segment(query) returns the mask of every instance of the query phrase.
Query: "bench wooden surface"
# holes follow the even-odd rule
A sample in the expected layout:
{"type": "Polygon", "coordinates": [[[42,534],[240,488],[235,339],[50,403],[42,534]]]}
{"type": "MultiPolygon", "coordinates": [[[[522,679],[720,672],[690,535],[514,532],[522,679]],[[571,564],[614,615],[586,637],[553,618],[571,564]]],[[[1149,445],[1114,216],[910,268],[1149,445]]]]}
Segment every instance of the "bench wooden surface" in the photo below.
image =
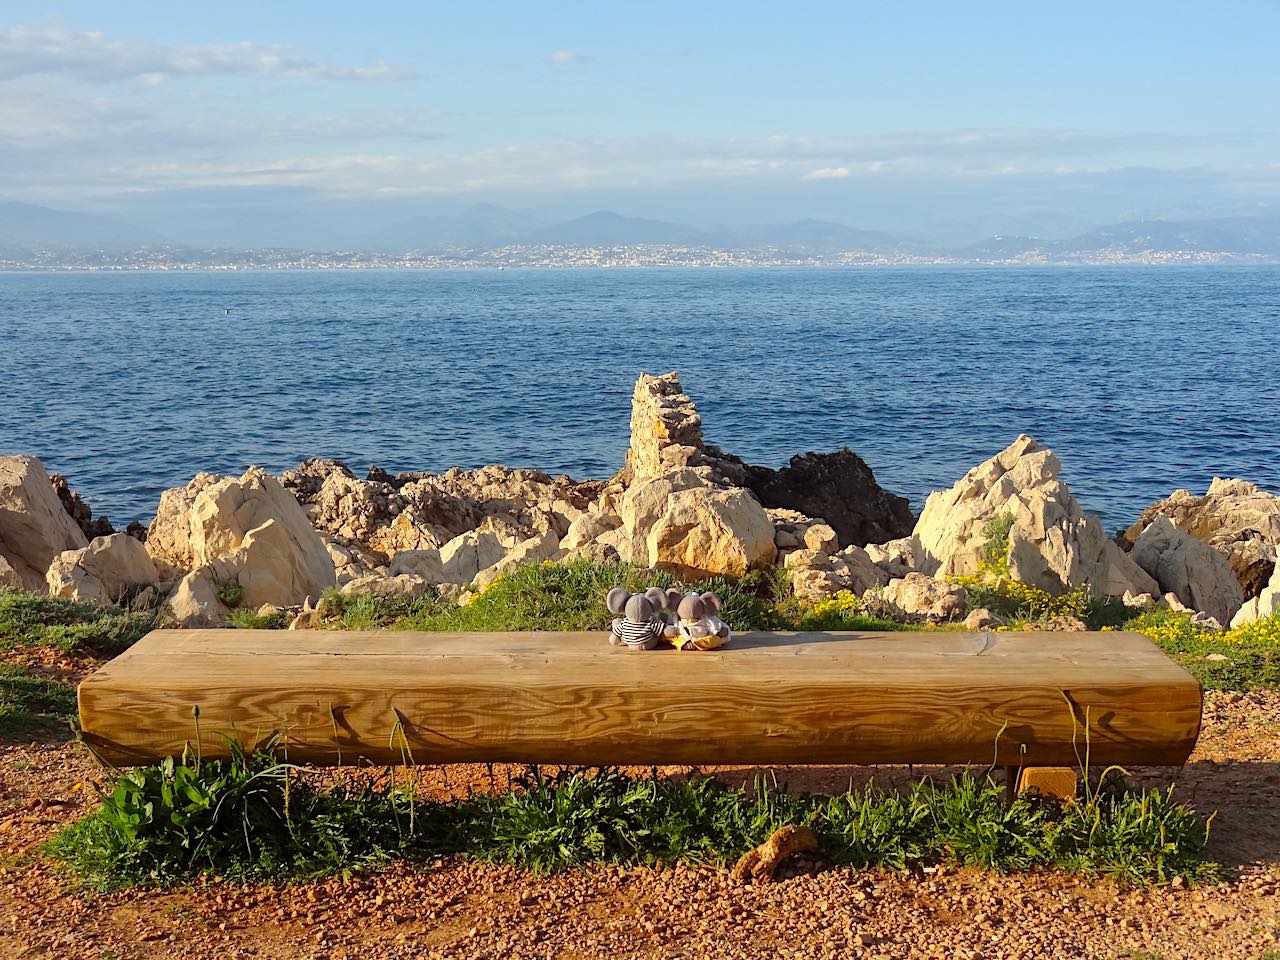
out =
{"type": "Polygon", "coordinates": [[[1198,683],[1141,635],[1129,633],[761,633],[737,635],[729,647],[716,652],[634,651],[609,646],[604,632],[453,634],[449,633],[220,630],[155,631],[87,678],[78,689],[84,738],[107,760],[122,765],[155,761],[197,741],[193,708],[199,707],[200,749],[205,757],[226,756],[225,734],[250,747],[276,733],[287,743],[289,760],[313,764],[499,762],[590,764],[822,764],[947,763],[1075,767],[1088,749],[1091,764],[1179,765],[1187,759],[1199,733],[1202,694],[1198,683]]]}

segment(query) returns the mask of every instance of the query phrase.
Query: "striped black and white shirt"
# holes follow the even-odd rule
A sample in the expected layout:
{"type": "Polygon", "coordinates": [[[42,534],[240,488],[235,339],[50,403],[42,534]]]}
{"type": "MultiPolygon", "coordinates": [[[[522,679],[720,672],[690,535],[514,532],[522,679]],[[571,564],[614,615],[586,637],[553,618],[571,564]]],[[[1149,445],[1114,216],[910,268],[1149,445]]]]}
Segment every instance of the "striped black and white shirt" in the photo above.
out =
{"type": "Polygon", "coordinates": [[[664,637],[665,625],[660,621],[633,622],[625,618],[618,618],[613,621],[611,632],[611,642],[615,645],[625,644],[629,648],[635,650],[650,650],[655,648],[664,637]]]}

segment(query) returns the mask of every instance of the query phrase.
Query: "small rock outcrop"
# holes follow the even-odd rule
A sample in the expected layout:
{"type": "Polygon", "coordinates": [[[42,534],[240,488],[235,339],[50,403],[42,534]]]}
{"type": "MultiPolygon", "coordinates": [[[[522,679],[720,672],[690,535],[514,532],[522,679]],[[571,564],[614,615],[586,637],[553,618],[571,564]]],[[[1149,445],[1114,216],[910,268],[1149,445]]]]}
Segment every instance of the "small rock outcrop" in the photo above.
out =
{"type": "Polygon", "coordinates": [[[891,580],[887,585],[878,591],[877,599],[896,616],[909,621],[939,623],[963,619],[967,611],[967,595],[964,587],[917,572],[911,572],[900,578],[891,580]]]}
{"type": "Polygon", "coordinates": [[[631,439],[623,470],[612,483],[624,489],[643,481],[691,468],[710,484],[749,489],[765,508],[795,511],[811,518],[819,518],[834,529],[842,546],[888,539],[909,534],[913,520],[907,501],[880,488],[867,464],[847,448],[831,453],[808,453],[792,457],[789,465],[780,469],[752,465],[703,441],[702,419],[692,399],[684,391],[676,372],[657,376],[642,374],[637,381],[632,398],[631,439]]]}
{"type": "Polygon", "coordinates": [[[161,567],[183,572],[190,571],[196,565],[191,547],[191,512],[196,499],[203,491],[224,478],[207,472],[200,472],[183,487],[169,489],[162,493],[157,511],[148,528],[145,542],[148,553],[161,567]]]}
{"type": "Polygon", "coordinates": [[[907,500],[879,487],[869,466],[847,447],[832,453],[809,453],[793,456],[788,466],[778,469],[748,465],[745,486],[752,490],[766,507],[790,508],[814,517],[821,517],[836,533],[842,546],[876,543],[909,535],[915,520],[907,500]]]}
{"type": "Polygon", "coordinates": [[[82,530],[67,512],[40,460],[34,457],[18,455],[0,457],[0,584],[40,592],[46,589],[46,574],[53,560],[64,552],[84,548],[88,542],[82,530]]]}
{"type": "Polygon", "coordinates": [[[310,460],[281,475],[281,483],[297,497],[314,525],[344,544],[357,543],[381,555],[386,562],[401,552],[442,548],[450,540],[487,523],[504,530],[516,542],[552,531],[562,538],[571,524],[591,507],[604,484],[594,481],[575,481],[567,477],[552,477],[540,471],[493,465],[474,470],[451,469],[441,474],[403,473],[392,478],[384,471],[370,471],[370,479],[357,479],[345,465],[336,461],[310,460]]]}
{"type": "Polygon", "coordinates": [[[1221,624],[1228,624],[1244,602],[1243,591],[1226,558],[1216,550],[1179,527],[1165,515],[1159,515],[1143,531],[1134,545],[1132,559],[1158,582],[1161,593],[1173,593],[1181,603],[1194,610],[1205,613],[1221,624]]]}
{"type": "Polygon", "coordinates": [[[432,585],[421,578],[406,574],[401,574],[393,577],[376,575],[370,575],[350,580],[341,586],[340,592],[346,595],[355,595],[368,594],[383,599],[416,599],[431,593],[432,585]]]}
{"type": "Polygon", "coordinates": [[[1195,495],[1184,489],[1176,490],[1168,497],[1149,506],[1132,526],[1122,534],[1123,544],[1130,550],[1148,526],[1161,516],[1168,517],[1182,530],[1212,547],[1226,558],[1247,597],[1254,597],[1266,586],[1276,566],[1277,549],[1280,545],[1280,496],[1260,490],[1257,485],[1240,479],[1214,478],[1205,495],[1195,495]]]}
{"type": "Polygon", "coordinates": [[[931,494],[913,532],[912,552],[921,572],[946,576],[976,573],[990,537],[989,524],[1009,517],[1007,561],[1011,578],[1057,594],[1082,586],[1098,596],[1122,596],[1126,593],[1156,592],[1156,583],[1107,537],[1098,518],[1085,512],[1058,477],[1060,463],[1051,451],[1024,434],[1003,451],[975,468],[949,490],[931,494]]]}
{"type": "Polygon", "coordinates": [[[438,548],[429,548],[399,552],[393,559],[389,571],[391,576],[406,574],[418,577],[433,585],[467,585],[472,583],[480,572],[502,561],[517,543],[492,523],[487,523],[476,529],[459,535],[438,548]]]}
{"type": "Polygon", "coordinates": [[[106,515],[94,519],[90,505],[77,493],[71,489],[66,479],[58,473],[50,474],[50,479],[55,491],[64,508],[80,528],[86,537],[91,540],[97,537],[112,535],[115,531],[106,515]]]}
{"type": "Polygon", "coordinates": [[[255,609],[264,604],[293,607],[337,584],[334,564],[322,538],[311,525],[296,499],[266,472],[254,466],[241,477],[218,480],[199,492],[189,510],[190,552],[194,569],[181,581],[169,603],[176,620],[185,625],[198,625],[220,621],[233,606],[255,609]]]}
{"type": "Polygon", "coordinates": [[[677,373],[671,372],[660,376],[641,374],[634,387],[630,425],[630,442],[623,469],[619,476],[623,486],[669,473],[687,467],[705,466],[710,464],[703,441],[701,417],[691,399],[683,390],[677,373]]]}
{"type": "Polygon", "coordinates": [[[548,562],[561,559],[566,551],[560,547],[560,538],[552,531],[547,531],[541,534],[520,542],[499,561],[478,571],[472,582],[478,588],[483,589],[500,577],[509,573],[526,564],[548,562]]]}
{"type": "Polygon", "coordinates": [[[776,556],[773,526],[764,509],[750,492],[740,488],[718,488],[699,486],[674,492],[668,497],[664,510],[646,535],[647,565],[690,579],[719,575],[742,576],[755,567],[772,564],[776,556]]]}
{"type": "Polygon", "coordinates": [[[1233,629],[1240,627],[1255,620],[1270,617],[1280,613],[1280,565],[1277,565],[1268,583],[1260,592],[1258,596],[1246,600],[1231,620],[1230,625],[1233,629]]]}
{"type": "Polygon", "coordinates": [[[916,558],[913,539],[909,536],[879,544],[868,544],[865,549],[871,560],[891,578],[900,578],[912,571],[917,570],[920,564],[916,558]]]}
{"type": "Polygon", "coordinates": [[[160,579],[158,570],[142,543],[123,532],[94,538],[86,547],[61,553],[55,558],[46,574],[47,589],[50,596],[82,601],[92,601],[107,604],[118,604],[143,589],[156,584],[160,579]]]}
{"type": "Polygon", "coordinates": [[[850,546],[829,555],[825,550],[805,548],[790,551],[785,557],[783,563],[789,575],[794,593],[803,601],[814,602],[836,592],[847,590],[859,596],[874,588],[886,585],[888,577],[871,559],[864,549],[856,546],[850,546]]]}
{"type": "MultiPolygon", "coordinates": [[[[566,549],[578,552],[594,545],[616,549],[624,560],[677,572],[680,576],[741,575],[751,568],[773,563],[779,552],[801,548],[832,554],[840,547],[880,533],[904,532],[912,521],[906,502],[880,490],[866,465],[850,451],[797,457],[783,470],[753,466],[704,442],[701,417],[674,372],[658,376],[642,374],[633,390],[630,443],[624,468],[603,490],[595,512],[616,515],[622,522],[583,540],[576,530],[566,549]],[[821,504],[828,514],[815,511],[813,504],[821,504]]],[[[833,581],[845,574],[826,565],[833,581]]],[[[815,587],[824,578],[814,575],[807,580],[815,587]]]]}

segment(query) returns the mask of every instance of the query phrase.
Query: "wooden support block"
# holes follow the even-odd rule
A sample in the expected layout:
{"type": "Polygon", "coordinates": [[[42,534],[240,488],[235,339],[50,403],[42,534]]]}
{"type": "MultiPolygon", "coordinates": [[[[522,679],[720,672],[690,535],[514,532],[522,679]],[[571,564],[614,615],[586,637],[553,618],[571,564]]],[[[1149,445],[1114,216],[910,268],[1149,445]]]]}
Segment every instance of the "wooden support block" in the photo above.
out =
{"type": "Polygon", "coordinates": [[[1075,768],[1065,767],[1027,767],[1022,769],[1018,778],[1017,795],[1029,794],[1043,798],[1067,802],[1073,801],[1077,795],[1078,777],[1075,768]]]}

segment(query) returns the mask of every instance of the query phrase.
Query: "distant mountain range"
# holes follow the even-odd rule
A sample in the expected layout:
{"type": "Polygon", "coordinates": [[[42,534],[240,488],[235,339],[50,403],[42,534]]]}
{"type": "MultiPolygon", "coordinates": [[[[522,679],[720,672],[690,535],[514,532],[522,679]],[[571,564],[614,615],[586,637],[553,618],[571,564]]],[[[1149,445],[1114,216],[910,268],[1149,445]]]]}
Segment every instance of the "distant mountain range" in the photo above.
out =
{"type": "MultiPolygon", "coordinates": [[[[410,217],[337,245],[307,238],[331,233],[320,228],[321,220],[299,210],[281,209],[273,215],[281,246],[316,251],[350,250],[397,254],[407,253],[480,252],[511,246],[586,247],[650,246],[749,251],[775,251],[798,256],[827,256],[843,253],[981,261],[1063,261],[1114,254],[1197,252],[1280,260],[1280,216],[1245,216],[1198,220],[1137,220],[1096,228],[1064,241],[998,235],[958,250],[834,222],[811,219],[769,225],[697,227],[679,223],[628,216],[604,210],[562,222],[552,222],[502,207],[482,203],[456,214],[410,217]]],[[[0,201],[0,252],[12,258],[37,250],[118,251],[155,247],[200,250],[227,245],[225,237],[249,232],[254,212],[229,208],[211,213],[209,219],[188,221],[188,236],[171,236],[109,216],[57,210],[25,203],[0,201]]]]}
{"type": "Polygon", "coordinates": [[[42,246],[82,249],[122,250],[169,243],[162,235],[117,219],[90,214],[62,211],[25,203],[0,201],[0,246],[11,248],[28,248],[42,246]]]}
{"type": "Polygon", "coordinates": [[[959,251],[962,256],[986,260],[1019,259],[1041,256],[1052,260],[1111,251],[1129,255],[1147,252],[1193,252],[1226,254],[1264,258],[1280,258],[1280,217],[1237,217],[1190,221],[1138,220],[1098,228],[1067,240],[1049,241],[1026,237],[993,237],[959,251]]]}

